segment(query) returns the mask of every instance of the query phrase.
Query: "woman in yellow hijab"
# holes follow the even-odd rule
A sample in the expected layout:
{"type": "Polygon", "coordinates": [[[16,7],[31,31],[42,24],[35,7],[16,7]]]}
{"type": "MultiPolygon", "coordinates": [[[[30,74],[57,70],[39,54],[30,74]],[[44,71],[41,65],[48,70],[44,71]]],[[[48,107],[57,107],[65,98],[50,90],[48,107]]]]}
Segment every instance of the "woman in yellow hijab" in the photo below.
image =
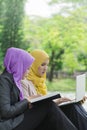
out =
{"type": "Polygon", "coordinates": [[[22,82],[23,89],[25,98],[28,98],[30,96],[45,95],[47,94],[47,87],[45,83],[46,79],[46,73],[48,66],[49,62],[49,58],[48,54],[44,51],[39,49],[37,49],[33,50],[30,54],[35,58],[34,65],[33,63],[29,71],[29,72],[21,82],[22,82]]]}
{"type": "MultiPolygon", "coordinates": [[[[27,94],[28,98],[30,96],[36,95],[36,96],[40,94],[41,95],[46,95],[47,93],[47,87],[45,83],[46,79],[46,73],[49,62],[49,58],[48,54],[44,51],[42,50],[36,49],[30,53],[35,59],[31,67],[27,76],[26,75],[26,80],[23,81],[24,94],[25,98],[27,94]]],[[[81,105],[77,103],[77,104],[66,105],[66,106],[61,107],[61,109],[64,113],[72,122],[78,129],[78,130],[82,130],[82,126],[84,126],[84,130],[86,130],[87,126],[85,122],[86,122],[85,118],[84,118],[83,114],[85,115],[85,111],[84,111],[82,115],[81,109],[83,109],[81,105]]],[[[56,99],[53,101],[57,104],[59,104],[66,101],[67,101],[71,100],[65,97],[61,97],[61,98],[56,99]]]]}
{"type": "MultiPolygon", "coordinates": [[[[46,79],[46,73],[49,61],[49,57],[47,53],[45,51],[39,50],[35,49],[37,50],[32,51],[30,54],[35,58],[34,62],[29,70],[29,72],[24,78],[21,82],[22,82],[22,86],[24,94],[24,97],[26,98],[30,98],[34,97],[32,98],[39,96],[48,94],[47,93],[47,87],[45,83],[46,79]]],[[[47,102],[47,104],[52,104],[52,106],[50,106],[50,108],[48,112],[50,114],[51,112],[51,115],[46,118],[47,125],[46,123],[46,125],[51,127],[50,129],[59,130],[57,129],[64,130],[77,130],[77,128],[73,125],[71,121],[67,119],[67,118],[57,105],[52,101],[48,101],[50,102],[47,102]],[[50,122],[48,124],[48,120],[47,118],[49,117],[50,118],[50,122]],[[55,125],[54,127],[52,124],[56,124],[55,125]],[[52,125],[53,126],[49,126],[51,125],[52,125]]],[[[32,106],[31,104],[31,109],[36,106],[41,106],[45,103],[41,102],[39,104],[35,104],[32,106]]],[[[40,128],[38,129],[36,130],[43,130],[40,128]]],[[[38,117],[39,119],[39,114],[38,117]]],[[[43,112],[45,112],[44,110],[43,112]]],[[[44,125],[43,123],[42,125],[44,125]]],[[[48,128],[44,128],[46,129],[48,128]]],[[[49,130],[49,127],[48,129],[49,130]]]]}
{"type": "Polygon", "coordinates": [[[34,64],[32,64],[30,71],[27,77],[28,80],[32,81],[34,85],[37,92],[37,94],[42,94],[43,95],[47,94],[47,87],[45,83],[46,79],[46,76],[47,66],[49,62],[49,58],[48,54],[44,51],[40,50],[35,50],[30,53],[35,59],[34,64]]]}

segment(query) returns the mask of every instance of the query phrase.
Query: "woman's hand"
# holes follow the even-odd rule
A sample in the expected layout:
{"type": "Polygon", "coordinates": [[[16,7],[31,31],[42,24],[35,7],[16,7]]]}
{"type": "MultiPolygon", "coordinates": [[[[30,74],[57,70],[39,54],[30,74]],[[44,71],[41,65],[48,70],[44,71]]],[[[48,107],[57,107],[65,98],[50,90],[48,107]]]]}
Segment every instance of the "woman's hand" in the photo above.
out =
{"type": "Polygon", "coordinates": [[[71,99],[64,97],[60,97],[62,98],[58,98],[54,100],[53,101],[57,104],[59,104],[65,102],[71,101],[71,99]]]}
{"type": "Polygon", "coordinates": [[[28,96],[30,97],[28,98],[29,104],[29,109],[30,109],[34,106],[30,103],[30,99],[32,99],[42,96],[39,94],[37,95],[28,96]]]}
{"type": "Polygon", "coordinates": [[[84,96],[82,100],[79,102],[82,104],[87,100],[87,96],[84,96]]]}

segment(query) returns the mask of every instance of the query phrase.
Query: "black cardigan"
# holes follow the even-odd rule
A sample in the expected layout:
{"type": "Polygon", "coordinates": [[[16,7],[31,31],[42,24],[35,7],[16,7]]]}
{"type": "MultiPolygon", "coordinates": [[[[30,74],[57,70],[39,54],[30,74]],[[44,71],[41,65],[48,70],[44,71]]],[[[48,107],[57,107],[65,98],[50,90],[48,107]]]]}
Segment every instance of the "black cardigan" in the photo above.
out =
{"type": "Polygon", "coordinates": [[[22,99],[24,100],[20,101],[19,96],[20,91],[19,90],[14,82],[12,74],[9,73],[5,70],[0,76],[0,120],[2,121],[6,120],[10,120],[11,126],[13,128],[19,124],[23,119],[24,114],[23,114],[26,109],[28,109],[28,103],[27,99],[22,99]]]}

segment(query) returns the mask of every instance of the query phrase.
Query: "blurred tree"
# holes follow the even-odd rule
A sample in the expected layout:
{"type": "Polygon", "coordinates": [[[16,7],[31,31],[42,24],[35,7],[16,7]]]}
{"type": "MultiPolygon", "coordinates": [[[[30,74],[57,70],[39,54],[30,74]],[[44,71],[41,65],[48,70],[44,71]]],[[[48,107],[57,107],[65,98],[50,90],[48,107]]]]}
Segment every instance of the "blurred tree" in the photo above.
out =
{"type": "MultiPolygon", "coordinates": [[[[71,14],[67,17],[57,14],[50,18],[41,19],[39,18],[32,19],[29,24],[30,24],[28,37],[30,41],[32,48],[40,48],[45,49],[48,53],[50,57],[50,61],[49,74],[50,72],[49,80],[52,81],[54,72],[60,70],[65,70],[69,72],[69,73],[73,73],[76,70],[80,70],[82,69],[80,60],[78,60],[78,57],[80,53],[78,53],[83,47],[83,45],[86,45],[87,39],[86,40],[87,34],[87,24],[86,22],[87,14],[84,8],[78,8],[77,10],[69,12],[71,14]]],[[[85,46],[86,47],[87,49],[87,46],[85,46]]],[[[84,65],[86,65],[85,63],[84,65]]],[[[84,53],[84,50],[83,51],[84,53]]]]}
{"type": "Polygon", "coordinates": [[[22,1],[18,0],[5,0],[3,1],[5,5],[3,9],[4,10],[5,10],[4,18],[2,19],[4,19],[3,22],[3,27],[1,41],[1,48],[3,52],[4,54],[6,50],[6,49],[12,46],[17,47],[21,47],[22,42],[23,38],[22,26],[22,22],[24,11],[24,4],[25,0],[20,0],[22,1]]]}

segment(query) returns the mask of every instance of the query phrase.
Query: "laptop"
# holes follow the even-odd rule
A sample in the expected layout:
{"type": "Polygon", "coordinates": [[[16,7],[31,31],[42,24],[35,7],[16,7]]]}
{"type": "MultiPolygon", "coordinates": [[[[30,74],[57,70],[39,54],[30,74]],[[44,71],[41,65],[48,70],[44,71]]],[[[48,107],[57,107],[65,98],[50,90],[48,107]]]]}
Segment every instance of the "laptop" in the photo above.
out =
{"type": "Polygon", "coordinates": [[[72,100],[71,98],[71,101],[64,102],[59,104],[59,106],[66,105],[73,103],[75,103],[81,101],[85,95],[86,79],[86,74],[85,73],[77,76],[76,77],[76,85],[75,98],[74,96],[72,100]]]}

